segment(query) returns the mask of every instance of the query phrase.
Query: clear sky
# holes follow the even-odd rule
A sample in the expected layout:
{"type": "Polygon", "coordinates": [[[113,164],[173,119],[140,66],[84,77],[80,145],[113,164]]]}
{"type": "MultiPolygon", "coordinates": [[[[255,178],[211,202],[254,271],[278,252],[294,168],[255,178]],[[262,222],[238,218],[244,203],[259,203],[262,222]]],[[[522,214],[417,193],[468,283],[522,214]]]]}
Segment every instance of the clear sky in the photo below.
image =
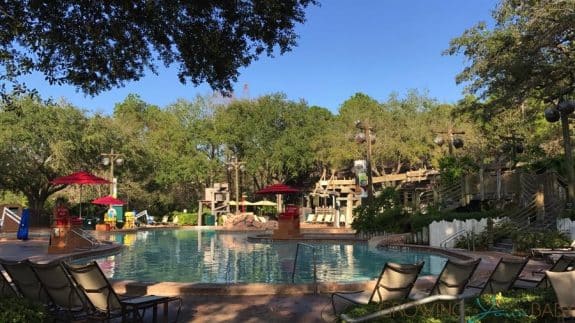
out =
{"type": "MultiPolygon", "coordinates": [[[[454,103],[462,97],[462,86],[455,85],[455,76],[466,66],[463,56],[445,56],[441,53],[448,47],[449,41],[480,21],[489,21],[498,1],[492,0],[321,0],[321,6],[308,9],[307,22],[297,27],[299,45],[285,55],[272,58],[264,56],[243,70],[235,86],[236,96],[241,97],[248,95],[252,98],[271,93],[284,92],[290,100],[303,99],[310,104],[328,108],[336,114],[340,105],[356,92],[362,92],[380,101],[385,101],[393,91],[403,95],[408,89],[417,89],[442,102],[454,103]],[[249,90],[244,92],[244,84],[248,85],[249,90]]],[[[141,81],[128,83],[126,87],[114,89],[94,97],[86,96],[74,88],[65,86],[50,86],[37,75],[26,81],[29,86],[38,89],[43,98],[65,99],[78,107],[96,112],[111,113],[115,104],[122,101],[130,93],[137,93],[145,102],[163,107],[181,98],[193,100],[195,96],[212,94],[209,86],[180,85],[175,68],[161,69],[158,76],[150,73],[141,81]]]]}

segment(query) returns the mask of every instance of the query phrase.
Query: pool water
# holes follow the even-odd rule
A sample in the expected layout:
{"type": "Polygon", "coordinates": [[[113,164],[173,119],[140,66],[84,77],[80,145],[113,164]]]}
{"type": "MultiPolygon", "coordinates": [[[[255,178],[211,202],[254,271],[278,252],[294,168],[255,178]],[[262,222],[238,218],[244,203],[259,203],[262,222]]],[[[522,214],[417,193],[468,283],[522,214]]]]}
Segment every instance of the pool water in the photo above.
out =
{"type": "MultiPolygon", "coordinates": [[[[254,233],[225,233],[212,230],[198,229],[168,229],[160,230],[140,231],[136,233],[109,233],[106,238],[127,246],[119,254],[95,259],[109,278],[143,281],[200,282],[213,283],[287,283],[291,281],[297,242],[252,243],[247,241],[247,237],[254,233]]],[[[402,263],[414,263],[421,260],[426,261],[421,274],[439,274],[447,258],[427,253],[372,249],[365,243],[340,241],[306,243],[316,247],[317,275],[319,282],[351,282],[376,278],[387,261],[402,263]]],[[[308,283],[313,281],[313,265],[312,248],[300,247],[300,254],[297,261],[295,279],[295,283],[308,283]]]]}

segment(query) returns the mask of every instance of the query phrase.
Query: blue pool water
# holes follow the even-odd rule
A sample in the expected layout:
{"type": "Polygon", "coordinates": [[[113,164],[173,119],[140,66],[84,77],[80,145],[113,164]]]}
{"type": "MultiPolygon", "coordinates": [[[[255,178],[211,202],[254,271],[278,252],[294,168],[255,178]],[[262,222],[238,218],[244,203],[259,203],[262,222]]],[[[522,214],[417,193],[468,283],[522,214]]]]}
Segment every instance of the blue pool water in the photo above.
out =
{"type": "MultiPolygon", "coordinates": [[[[297,242],[252,243],[247,241],[248,233],[225,233],[212,230],[190,229],[162,230],[140,231],[136,233],[110,233],[107,238],[127,246],[119,254],[96,259],[109,278],[148,281],[227,283],[255,282],[266,283],[291,283],[292,272],[297,242]]],[[[426,261],[421,274],[438,274],[447,258],[427,253],[375,249],[369,248],[367,243],[342,242],[308,242],[316,248],[318,282],[348,282],[372,279],[379,275],[382,267],[387,261],[402,263],[414,263],[420,260],[426,261]]],[[[297,263],[295,279],[296,283],[313,282],[313,265],[311,248],[301,248],[297,263]]]]}

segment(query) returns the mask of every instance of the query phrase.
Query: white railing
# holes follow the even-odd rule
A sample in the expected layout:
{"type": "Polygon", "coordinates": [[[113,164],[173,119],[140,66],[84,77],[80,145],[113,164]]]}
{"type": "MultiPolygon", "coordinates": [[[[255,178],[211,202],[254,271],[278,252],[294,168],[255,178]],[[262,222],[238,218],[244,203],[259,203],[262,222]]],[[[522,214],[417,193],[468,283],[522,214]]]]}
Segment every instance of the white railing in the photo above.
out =
{"type": "Polygon", "coordinates": [[[447,248],[447,244],[455,239],[460,237],[467,233],[467,231],[466,229],[462,229],[449,236],[440,243],[440,247],[443,248],[447,248]]]}
{"type": "Polygon", "coordinates": [[[9,209],[10,208],[4,207],[4,208],[2,213],[2,217],[0,219],[0,227],[3,227],[6,216],[18,224],[20,224],[21,218],[20,216],[9,209]]]}
{"type": "Polygon", "coordinates": [[[146,222],[147,220],[148,215],[147,210],[145,210],[138,212],[134,217],[134,219],[138,219],[143,216],[146,216],[146,222]]]}

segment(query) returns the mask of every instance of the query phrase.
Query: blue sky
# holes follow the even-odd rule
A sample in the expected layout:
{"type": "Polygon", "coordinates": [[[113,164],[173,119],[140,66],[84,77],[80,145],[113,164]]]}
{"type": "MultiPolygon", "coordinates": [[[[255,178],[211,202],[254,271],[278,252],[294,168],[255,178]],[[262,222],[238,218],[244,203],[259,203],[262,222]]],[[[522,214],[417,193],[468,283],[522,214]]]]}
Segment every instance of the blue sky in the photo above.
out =
{"type": "MultiPolygon", "coordinates": [[[[299,45],[285,55],[272,58],[265,56],[242,70],[235,88],[237,97],[244,97],[247,93],[251,98],[282,91],[291,100],[303,99],[310,104],[328,108],[336,114],[340,105],[356,92],[363,92],[380,101],[385,101],[391,93],[396,92],[403,96],[407,90],[417,89],[442,102],[454,103],[461,98],[463,86],[455,85],[455,75],[465,67],[465,59],[461,56],[445,56],[441,53],[448,47],[449,41],[480,21],[490,21],[492,12],[498,1],[492,0],[323,0],[321,6],[308,9],[307,23],[298,27],[299,45]],[[243,90],[244,84],[248,84],[249,92],[243,90]]],[[[149,73],[142,81],[128,83],[124,88],[117,88],[93,97],[87,96],[68,86],[48,86],[38,74],[26,81],[29,86],[37,88],[43,98],[65,99],[78,107],[95,112],[111,113],[115,104],[122,101],[129,93],[136,93],[146,102],[164,107],[180,98],[191,100],[198,95],[211,95],[209,86],[180,85],[175,68],[161,69],[158,76],[149,73]]]]}

